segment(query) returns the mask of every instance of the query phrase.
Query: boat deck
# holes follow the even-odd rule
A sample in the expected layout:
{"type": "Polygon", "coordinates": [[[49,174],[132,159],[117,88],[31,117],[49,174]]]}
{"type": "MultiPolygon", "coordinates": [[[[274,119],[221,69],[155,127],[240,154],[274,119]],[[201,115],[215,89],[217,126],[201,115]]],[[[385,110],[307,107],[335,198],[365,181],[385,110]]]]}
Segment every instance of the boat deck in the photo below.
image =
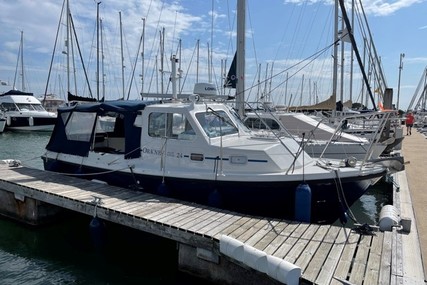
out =
{"type": "MultiPolygon", "coordinates": [[[[74,211],[92,215],[96,212],[99,218],[144,231],[188,245],[213,251],[219,255],[219,240],[222,235],[227,235],[264,252],[295,264],[301,268],[302,276],[299,283],[306,284],[424,284],[424,275],[419,273],[417,264],[421,263],[419,254],[418,239],[415,225],[410,233],[402,233],[395,229],[391,232],[376,232],[372,235],[364,235],[347,228],[328,225],[311,224],[249,216],[151,194],[139,192],[25,167],[11,167],[0,164],[0,189],[14,193],[16,197],[28,197],[74,211]]],[[[396,178],[402,185],[406,177],[404,173],[396,178]]],[[[401,196],[407,189],[401,186],[396,195],[401,196]]],[[[407,201],[407,198],[398,199],[407,201]]]]}

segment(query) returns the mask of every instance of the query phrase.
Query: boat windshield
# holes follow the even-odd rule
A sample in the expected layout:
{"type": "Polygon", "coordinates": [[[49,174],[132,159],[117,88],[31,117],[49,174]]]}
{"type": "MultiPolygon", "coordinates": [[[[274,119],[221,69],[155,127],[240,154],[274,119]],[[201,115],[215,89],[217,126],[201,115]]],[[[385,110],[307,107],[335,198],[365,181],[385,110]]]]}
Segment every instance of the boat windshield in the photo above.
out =
{"type": "Polygon", "coordinates": [[[22,103],[18,103],[17,106],[18,107],[20,111],[44,111],[44,107],[43,109],[42,105],[38,104],[22,103]]]}
{"type": "Polygon", "coordinates": [[[238,128],[234,125],[232,121],[229,117],[226,112],[222,111],[215,111],[210,111],[198,113],[197,112],[196,117],[198,121],[202,127],[207,136],[211,138],[226,135],[238,133],[238,128]]]}

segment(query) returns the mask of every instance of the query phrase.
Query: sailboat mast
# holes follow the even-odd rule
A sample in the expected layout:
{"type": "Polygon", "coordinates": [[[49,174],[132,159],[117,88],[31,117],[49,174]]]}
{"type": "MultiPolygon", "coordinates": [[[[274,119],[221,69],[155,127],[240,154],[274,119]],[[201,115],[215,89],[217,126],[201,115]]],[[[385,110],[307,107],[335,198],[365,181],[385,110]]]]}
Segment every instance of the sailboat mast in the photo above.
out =
{"type": "Polygon", "coordinates": [[[121,56],[121,65],[122,83],[122,95],[123,99],[125,98],[124,73],[125,66],[124,64],[123,47],[123,37],[122,30],[123,32],[122,23],[121,11],[119,11],[120,32],[120,38],[121,56]]]}
{"type": "Polygon", "coordinates": [[[339,10],[338,5],[338,0],[335,0],[335,7],[334,12],[335,10],[334,19],[334,41],[333,68],[333,81],[332,92],[333,102],[336,102],[337,87],[338,67],[338,16],[339,10]]]}
{"type": "Polygon", "coordinates": [[[199,64],[200,48],[200,41],[198,38],[197,43],[197,54],[196,59],[197,57],[196,64],[196,83],[200,82],[199,81],[199,64]]]}
{"type": "Polygon", "coordinates": [[[236,57],[237,64],[236,73],[237,73],[236,96],[236,108],[240,117],[243,118],[245,114],[245,104],[244,106],[245,96],[244,92],[245,88],[244,80],[245,70],[245,20],[246,0],[238,0],[237,3],[237,59],[236,57]]]}
{"type": "Polygon", "coordinates": [[[21,31],[21,40],[20,45],[21,61],[21,74],[22,84],[22,88],[21,90],[25,92],[25,86],[24,81],[25,83],[24,72],[24,66],[23,49],[23,31],[21,31]]]}
{"type": "Polygon", "coordinates": [[[67,93],[69,93],[71,89],[70,68],[70,23],[71,19],[70,18],[70,10],[69,1],[67,0],[66,5],[66,12],[67,10],[66,17],[66,32],[67,36],[66,40],[67,64],[67,93]]]}
{"type": "Polygon", "coordinates": [[[142,41],[141,61],[141,97],[144,91],[144,71],[145,65],[144,67],[145,56],[144,51],[145,53],[145,18],[142,18],[143,24],[142,41]]]}
{"type": "Polygon", "coordinates": [[[104,61],[104,54],[103,37],[103,30],[102,19],[100,19],[100,24],[101,32],[100,30],[101,42],[101,65],[102,83],[102,98],[106,99],[105,98],[105,78],[104,61]]]}
{"type": "Polygon", "coordinates": [[[99,75],[100,68],[99,63],[99,5],[101,4],[100,0],[98,3],[97,1],[97,21],[96,25],[97,33],[97,45],[96,49],[97,59],[97,70],[96,74],[97,92],[97,101],[99,101],[99,84],[100,86],[99,75]]]}

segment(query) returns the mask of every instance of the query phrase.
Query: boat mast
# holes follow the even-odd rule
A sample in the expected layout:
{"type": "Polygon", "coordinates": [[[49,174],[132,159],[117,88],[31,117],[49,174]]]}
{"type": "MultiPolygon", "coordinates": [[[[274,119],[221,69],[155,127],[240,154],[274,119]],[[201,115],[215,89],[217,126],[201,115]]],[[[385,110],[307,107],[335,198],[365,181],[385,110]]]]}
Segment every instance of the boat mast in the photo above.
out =
{"type": "Polygon", "coordinates": [[[332,92],[333,102],[336,102],[337,87],[338,67],[338,16],[338,0],[336,0],[335,3],[335,7],[334,12],[335,10],[334,23],[334,48],[333,53],[334,51],[333,58],[333,81],[332,92]]]}
{"type": "Polygon", "coordinates": [[[103,36],[103,30],[102,19],[100,19],[100,24],[101,32],[100,30],[101,42],[101,65],[102,83],[102,97],[104,101],[105,99],[105,78],[104,61],[104,53],[103,36]]]}
{"type": "Polygon", "coordinates": [[[67,36],[66,41],[67,63],[67,94],[69,93],[71,89],[70,74],[70,56],[69,58],[70,50],[70,46],[69,48],[70,42],[70,10],[69,1],[67,0],[66,5],[67,14],[66,17],[66,32],[67,36]]]}
{"type": "Polygon", "coordinates": [[[25,83],[24,74],[24,66],[23,49],[23,31],[21,31],[21,42],[20,46],[21,45],[20,49],[21,55],[21,74],[22,84],[22,88],[21,90],[25,92],[25,86],[24,81],[25,83]]]}
{"type": "Polygon", "coordinates": [[[123,36],[122,32],[123,32],[122,22],[121,11],[119,11],[120,32],[120,38],[121,56],[121,64],[122,82],[122,97],[124,100],[125,96],[125,90],[124,75],[124,71],[125,67],[124,63],[123,46],[123,36]]]}
{"type": "Polygon", "coordinates": [[[236,108],[240,117],[243,118],[245,114],[245,106],[244,104],[245,100],[245,96],[244,92],[245,88],[244,80],[245,70],[245,18],[246,0],[238,0],[237,3],[237,59],[236,57],[237,64],[236,73],[237,73],[236,96],[236,108]]]}
{"type": "Polygon", "coordinates": [[[144,67],[144,62],[145,42],[145,18],[142,18],[143,24],[142,41],[141,61],[141,96],[142,96],[144,88],[144,71],[145,65],[144,67]]]}
{"type": "Polygon", "coordinates": [[[97,45],[96,49],[97,57],[97,70],[96,74],[97,92],[97,101],[99,101],[99,83],[100,85],[99,76],[99,72],[100,68],[99,63],[99,6],[101,3],[101,1],[97,2],[97,21],[96,25],[97,33],[97,45]]]}
{"type": "Polygon", "coordinates": [[[160,32],[160,66],[161,84],[161,94],[164,94],[164,46],[165,32],[165,28],[163,28],[160,32]]]}

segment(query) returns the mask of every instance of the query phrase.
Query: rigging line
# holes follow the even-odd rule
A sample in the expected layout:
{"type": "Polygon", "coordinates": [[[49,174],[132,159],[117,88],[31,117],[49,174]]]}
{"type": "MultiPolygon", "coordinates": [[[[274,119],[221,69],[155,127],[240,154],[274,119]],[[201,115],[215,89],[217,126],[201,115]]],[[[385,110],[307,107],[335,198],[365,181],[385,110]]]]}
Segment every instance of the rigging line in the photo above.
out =
{"type": "Polygon", "coordinates": [[[250,8],[248,7],[250,7],[247,3],[247,11],[249,23],[252,43],[254,54],[255,62],[257,66],[258,64],[258,59],[256,50],[255,41],[254,37],[255,37],[253,30],[252,19],[250,8]]]}
{"type": "MultiPolygon", "coordinates": [[[[150,61],[152,65],[147,64],[145,68],[144,74],[148,74],[150,72],[146,72],[150,70],[151,70],[151,77],[148,88],[146,92],[146,93],[150,93],[151,87],[154,80],[156,69],[157,59],[158,53],[158,49],[157,44],[158,46],[158,41],[153,39],[152,44],[152,45],[148,53],[148,58],[152,58],[154,53],[156,60],[154,60],[150,61]]],[[[164,8],[165,3],[162,0],[162,4],[161,6],[159,16],[156,25],[154,29],[155,33],[154,37],[155,39],[159,30],[160,22],[164,8]]],[[[152,1],[151,0],[149,10],[151,9],[151,5],[152,1]]],[[[150,13],[147,13],[146,19],[148,19],[148,14],[150,13]]]]}
{"type": "MultiPolygon", "coordinates": [[[[252,86],[248,87],[245,91],[247,91],[262,84],[265,84],[265,82],[274,78],[286,72],[304,62],[311,58],[313,58],[308,62],[301,68],[297,71],[297,72],[301,70],[306,66],[317,58],[322,54],[332,47],[335,43],[332,44],[317,52],[311,55],[297,63],[271,76],[271,77],[261,81],[258,83],[252,86]]],[[[271,90],[272,91],[273,91],[286,82],[282,82],[276,87],[271,90]]],[[[295,71],[294,76],[296,73],[295,71]]],[[[288,79],[291,78],[290,76],[288,79]]]]}
{"type": "MultiPolygon", "coordinates": [[[[296,5],[292,5],[292,10],[288,18],[287,17],[288,22],[286,24],[282,25],[282,26],[286,27],[283,30],[282,39],[281,37],[280,44],[277,46],[280,47],[281,45],[284,41],[285,35],[289,34],[288,33],[288,27],[292,26],[290,24],[290,23],[293,18],[293,15],[296,8],[296,5]]],[[[276,51],[276,53],[273,59],[273,61],[276,61],[277,57],[278,59],[279,47],[276,51]]]]}
{"type": "MultiPolygon", "coordinates": [[[[361,1],[359,0],[359,3],[362,16],[363,14],[364,21],[366,24],[366,29],[372,42],[372,47],[375,58],[378,62],[378,57],[375,45],[372,39],[373,39],[368,23],[368,21],[366,17],[366,12],[365,14],[364,9],[361,1]]],[[[383,74],[382,69],[380,69],[380,74],[382,81],[383,82],[385,86],[387,86],[386,81],[386,80],[383,74]]],[[[378,63],[381,64],[381,63],[382,62],[378,63]]]]}
{"type": "Polygon", "coordinates": [[[180,93],[182,93],[186,82],[187,77],[190,71],[191,65],[195,56],[195,55],[197,51],[197,41],[196,39],[196,44],[193,51],[192,55],[190,59],[190,63],[188,64],[186,73],[185,74],[184,79],[182,83],[180,93]]]}
{"type": "Polygon", "coordinates": [[[76,32],[73,18],[71,12],[69,16],[70,18],[71,26],[72,28],[76,43],[79,55],[84,73],[89,93],[91,98],[93,98],[93,96],[89,81],[86,68],[84,63],[83,58],[80,47],[76,32]]]}
{"type": "Polygon", "coordinates": [[[58,41],[58,36],[60,31],[61,23],[62,15],[63,17],[64,8],[66,1],[67,0],[63,0],[63,5],[61,11],[60,18],[57,29],[56,35],[53,52],[52,55],[48,73],[48,76],[45,89],[44,99],[46,99],[51,73],[54,59],[55,51],[56,53],[56,48],[58,41]]]}
{"type": "MultiPolygon", "coordinates": [[[[134,63],[130,63],[132,64],[132,72],[128,88],[127,100],[129,100],[130,94],[132,87],[132,83],[134,82],[135,72],[139,57],[141,47],[143,39],[143,35],[141,32],[141,35],[138,47],[137,52],[134,63]]],[[[139,88],[137,81],[135,81],[136,88],[138,91],[138,86],[139,88]]]]}
{"type": "Polygon", "coordinates": [[[235,41],[233,40],[232,35],[233,28],[235,24],[236,20],[236,14],[234,14],[233,20],[231,24],[230,21],[231,18],[230,13],[230,4],[228,0],[227,1],[227,8],[228,18],[227,16],[228,22],[228,30],[230,37],[229,36],[228,46],[226,54],[229,55],[230,51],[231,51],[235,50],[234,45],[235,41]]]}
{"type": "Polygon", "coordinates": [[[374,110],[377,111],[376,105],[373,94],[372,93],[371,87],[368,80],[367,75],[364,69],[363,63],[358,50],[352,30],[352,28],[347,15],[344,2],[343,0],[338,0],[339,4],[341,8],[342,16],[345,22],[350,38],[359,66],[363,76],[364,81],[366,85],[374,110]]]}

